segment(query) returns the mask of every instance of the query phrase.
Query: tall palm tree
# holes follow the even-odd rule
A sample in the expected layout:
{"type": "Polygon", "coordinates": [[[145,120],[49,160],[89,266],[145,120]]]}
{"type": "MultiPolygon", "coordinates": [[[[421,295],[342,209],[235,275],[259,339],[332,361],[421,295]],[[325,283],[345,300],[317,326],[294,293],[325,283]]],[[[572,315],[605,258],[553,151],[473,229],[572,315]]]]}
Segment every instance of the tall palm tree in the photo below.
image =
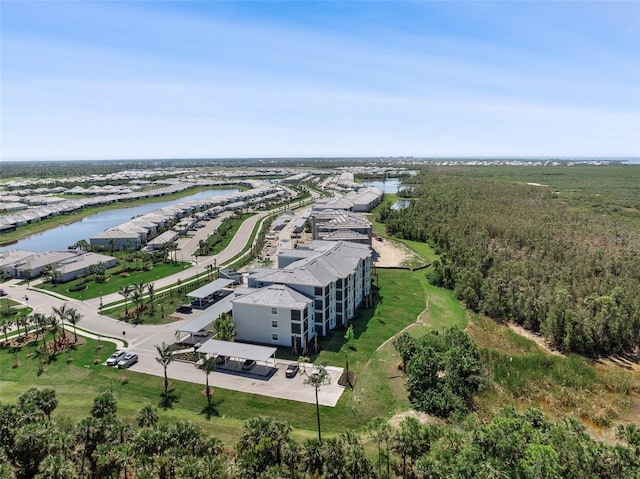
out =
{"type": "Polygon", "coordinates": [[[321,433],[320,412],[319,407],[318,392],[321,387],[329,384],[331,379],[325,365],[321,365],[314,368],[312,374],[308,375],[304,382],[305,384],[310,385],[315,389],[316,410],[317,418],[318,438],[318,442],[322,443],[321,433]]]}
{"type": "Polygon", "coordinates": [[[69,322],[73,325],[74,331],[74,344],[77,343],[77,335],[76,324],[81,320],[83,316],[74,308],[70,308],[68,311],[68,314],[67,318],[69,322]]]}
{"type": "MultiPolygon", "coordinates": [[[[137,288],[133,290],[132,295],[132,299],[135,305],[142,301],[142,295],[138,289],[137,288]]],[[[136,319],[136,323],[139,321],[141,309],[140,307],[136,306],[135,311],[136,319]]]]}
{"type": "Polygon", "coordinates": [[[3,332],[5,336],[5,342],[8,343],[8,330],[10,329],[13,322],[12,320],[6,317],[4,317],[0,319],[0,328],[3,332]]]}
{"type": "Polygon", "coordinates": [[[128,305],[127,301],[131,294],[131,290],[129,289],[129,285],[126,285],[119,288],[119,294],[122,295],[125,301],[125,315],[128,316],[128,305]]]}
{"type": "Polygon", "coordinates": [[[65,337],[64,328],[64,322],[69,316],[69,311],[67,308],[67,304],[63,302],[63,305],[57,308],[52,306],[53,314],[59,318],[62,331],[62,335],[63,339],[65,337]]]}
{"type": "Polygon", "coordinates": [[[16,317],[12,319],[11,318],[11,323],[15,325],[17,329],[18,337],[19,339],[21,335],[21,330],[20,328],[22,324],[22,318],[19,316],[16,317]]]}
{"type": "Polygon", "coordinates": [[[141,281],[135,285],[135,288],[134,293],[137,293],[138,299],[140,303],[138,309],[141,311],[144,305],[144,295],[146,288],[146,284],[142,281],[141,281]]]}
{"type": "Polygon", "coordinates": [[[154,302],[155,288],[154,283],[147,283],[146,286],[147,292],[148,292],[151,310],[151,314],[153,314],[154,310],[154,302]]]}
{"type": "Polygon", "coordinates": [[[37,333],[38,332],[42,333],[43,345],[45,344],[46,327],[47,323],[47,316],[41,313],[34,313],[33,315],[34,323],[37,329],[37,333]]]}
{"type": "Polygon", "coordinates": [[[163,344],[155,346],[158,354],[156,360],[163,366],[164,370],[164,396],[166,402],[168,395],[168,385],[167,368],[169,364],[173,361],[173,357],[170,345],[168,345],[164,342],[161,343],[163,344]]]}
{"type": "Polygon", "coordinates": [[[52,334],[53,338],[53,353],[55,354],[57,351],[57,330],[59,325],[58,321],[58,317],[55,315],[51,315],[47,317],[47,323],[48,327],[52,334]]]}
{"type": "Polygon", "coordinates": [[[202,369],[204,370],[206,377],[206,389],[205,391],[207,396],[208,408],[212,407],[211,406],[211,390],[209,384],[209,374],[215,370],[216,368],[215,358],[209,356],[203,360],[202,365],[202,369]]]}

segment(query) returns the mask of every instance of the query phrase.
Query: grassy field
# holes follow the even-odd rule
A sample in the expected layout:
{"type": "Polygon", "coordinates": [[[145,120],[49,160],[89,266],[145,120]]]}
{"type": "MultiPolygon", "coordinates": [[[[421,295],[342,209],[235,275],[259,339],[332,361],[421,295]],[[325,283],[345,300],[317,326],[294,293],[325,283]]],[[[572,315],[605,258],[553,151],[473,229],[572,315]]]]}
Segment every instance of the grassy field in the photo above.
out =
{"type": "Polygon", "coordinates": [[[166,263],[156,264],[148,271],[130,271],[123,274],[122,266],[117,266],[105,272],[109,278],[108,282],[100,283],[92,280],[86,283],[87,288],[80,291],[69,291],[77,286],[84,280],[78,279],[65,283],[60,284],[42,283],[36,287],[58,293],[78,300],[95,298],[106,295],[118,292],[120,288],[131,284],[146,283],[152,283],[157,280],[189,269],[192,265],[188,262],[180,262],[176,263],[166,263]]]}

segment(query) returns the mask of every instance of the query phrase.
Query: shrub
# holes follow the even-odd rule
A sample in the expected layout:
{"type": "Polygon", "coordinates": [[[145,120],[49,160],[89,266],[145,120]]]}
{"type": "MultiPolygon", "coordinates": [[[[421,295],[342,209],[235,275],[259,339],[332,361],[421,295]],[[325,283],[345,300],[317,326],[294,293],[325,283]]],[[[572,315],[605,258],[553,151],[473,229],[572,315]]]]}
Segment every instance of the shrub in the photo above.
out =
{"type": "Polygon", "coordinates": [[[87,285],[83,283],[82,284],[78,284],[70,287],[68,289],[69,292],[73,292],[80,291],[87,289],[87,285]]]}

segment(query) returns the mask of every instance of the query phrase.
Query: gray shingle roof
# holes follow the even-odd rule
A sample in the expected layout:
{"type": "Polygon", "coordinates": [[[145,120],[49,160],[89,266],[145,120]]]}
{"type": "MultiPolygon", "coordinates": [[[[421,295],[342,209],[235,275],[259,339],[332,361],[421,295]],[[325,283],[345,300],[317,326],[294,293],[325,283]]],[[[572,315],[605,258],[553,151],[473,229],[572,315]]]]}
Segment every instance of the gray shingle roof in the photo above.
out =
{"type": "Polygon", "coordinates": [[[276,284],[260,288],[258,288],[253,291],[236,298],[231,301],[235,304],[256,304],[275,307],[283,307],[293,309],[302,309],[306,306],[312,303],[311,299],[287,286],[280,284],[276,284]]]}

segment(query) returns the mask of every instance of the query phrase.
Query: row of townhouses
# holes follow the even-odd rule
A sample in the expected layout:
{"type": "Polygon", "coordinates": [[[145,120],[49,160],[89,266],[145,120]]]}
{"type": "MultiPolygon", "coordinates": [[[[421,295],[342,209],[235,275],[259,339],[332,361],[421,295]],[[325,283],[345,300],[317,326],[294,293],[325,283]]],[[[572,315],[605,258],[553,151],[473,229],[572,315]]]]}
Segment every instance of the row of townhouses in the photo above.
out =
{"type": "MultiPolygon", "coordinates": [[[[130,220],[124,223],[106,230],[91,237],[89,241],[91,246],[108,250],[138,249],[170,228],[178,234],[185,234],[194,221],[214,218],[224,212],[240,210],[273,201],[277,201],[289,194],[286,190],[278,186],[265,182],[252,180],[249,184],[253,187],[251,189],[203,199],[190,201],[158,209],[130,220]]],[[[169,233],[152,242],[150,248],[155,249],[176,240],[177,236],[169,233]]]]}

